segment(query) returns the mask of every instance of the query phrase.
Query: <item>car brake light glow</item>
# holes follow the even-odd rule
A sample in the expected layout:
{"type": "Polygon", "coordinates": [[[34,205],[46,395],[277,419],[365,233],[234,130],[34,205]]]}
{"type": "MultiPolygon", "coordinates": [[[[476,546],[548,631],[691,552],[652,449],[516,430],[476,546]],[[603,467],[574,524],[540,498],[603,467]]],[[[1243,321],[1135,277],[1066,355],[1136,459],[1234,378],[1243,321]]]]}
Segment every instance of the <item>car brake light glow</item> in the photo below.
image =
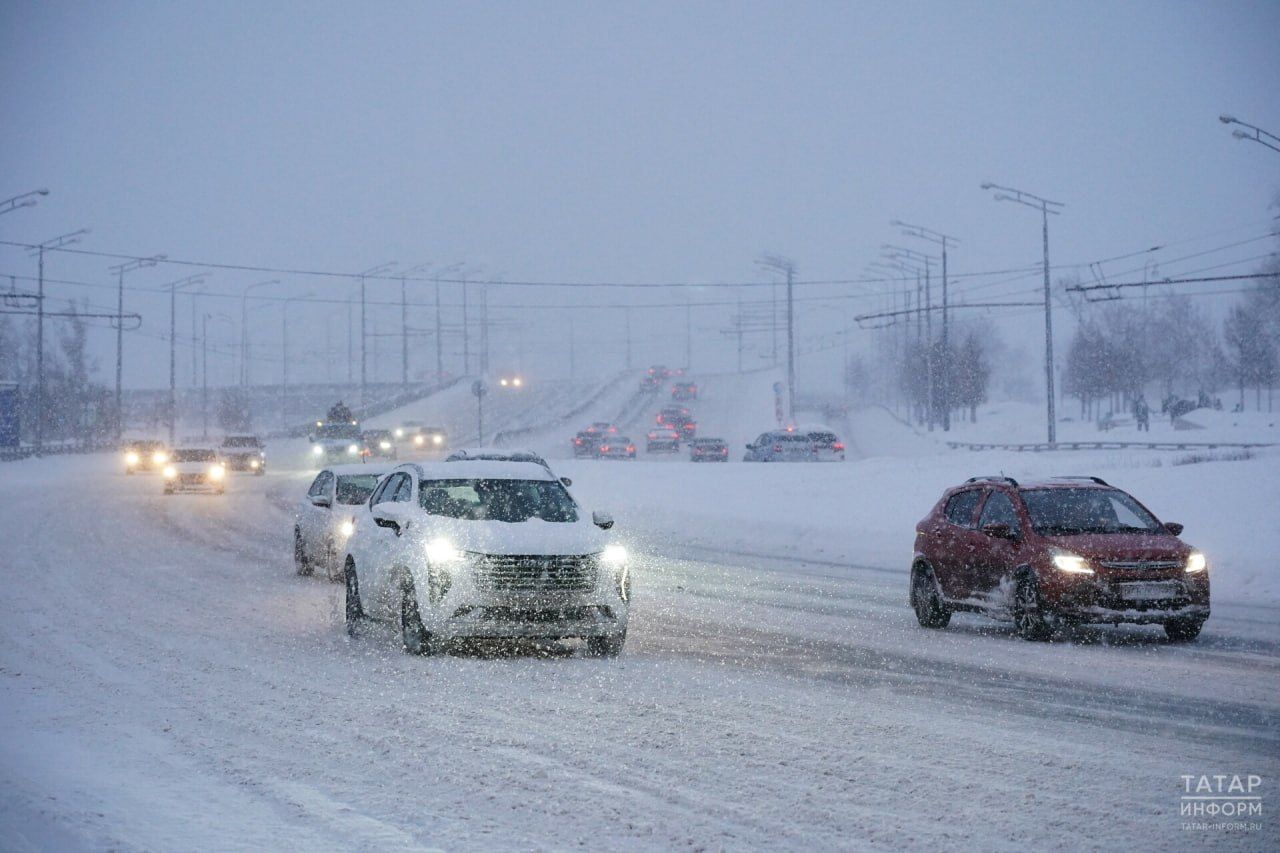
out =
{"type": "Polygon", "coordinates": [[[609,450],[609,446],[607,445],[602,445],[599,449],[603,452],[608,452],[609,450]]]}
{"type": "Polygon", "coordinates": [[[833,449],[839,451],[843,451],[845,448],[844,443],[837,442],[833,445],[833,449]]]}
{"type": "Polygon", "coordinates": [[[775,444],[773,447],[773,452],[778,453],[782,452],[782,446],[779,444],[775,444]]]}

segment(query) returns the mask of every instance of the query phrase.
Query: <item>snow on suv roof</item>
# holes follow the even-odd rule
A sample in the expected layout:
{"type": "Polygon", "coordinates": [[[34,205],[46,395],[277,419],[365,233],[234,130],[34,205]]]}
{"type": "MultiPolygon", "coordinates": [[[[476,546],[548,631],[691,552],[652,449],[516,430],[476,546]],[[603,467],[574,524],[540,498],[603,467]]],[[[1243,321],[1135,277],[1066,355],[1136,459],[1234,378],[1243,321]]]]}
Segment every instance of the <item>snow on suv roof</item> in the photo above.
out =
{"type": "Polygon", "coordinates": [[[453,462],[405,463],[397,467],[404,468],[412,467],[419,471],[422,479],[434,480],[465,479],[557,480],[555,476],[546,468],[536,463],[529,462],[496,461],[484,460],[458,460],[453,462]]]}
{"type": "Polygon", "coordinates": [[[391,464],[368,464],[353,463],[328,466],[324,469],[330,471],[336,475],[341,476],[364,475],[373,475],[382,476],[391,471],[395,466],[391,464]]]}

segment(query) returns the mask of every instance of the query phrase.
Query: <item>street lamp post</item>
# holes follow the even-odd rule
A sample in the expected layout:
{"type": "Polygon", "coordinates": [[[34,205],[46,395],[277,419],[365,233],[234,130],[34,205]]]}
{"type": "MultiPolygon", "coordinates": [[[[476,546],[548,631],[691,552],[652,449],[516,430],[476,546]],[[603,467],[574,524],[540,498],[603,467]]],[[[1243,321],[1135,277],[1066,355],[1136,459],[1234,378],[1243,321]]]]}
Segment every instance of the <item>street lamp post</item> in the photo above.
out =
{"type": "Polygon", "coordinates": [[[758,262],[762,267],[786,274],[786,314],[787,348],[788,417],[790,422],[795,423],[795,377],[794,316],[794,281],[795,265],[791,260],[776,256],[767,256],[758,262]]]}
{"type": "MultiPolygon", "coordinates": [[[[889,250],[886,255],[889,265],[901,271],[916,274],[918,290],[921,275],[923,271],[923,302],[917,297],[917,305],[923,304],[924,339],[924,352],[926,372],[926,400],[923,408],[928,431],[932,432],[935,424],[935,414],[936,388],[932,328],[931,268],[934,257],[913,250],[884,244],[881,249],[889,250]]],[[[920,319],[917,315],[917,338],[920,338],[920,319]]]]}
{"type": "Polygon", "coordinates": [[[21,208],[30,207],[36,205],[38,200],[34,196],[46,196],[50,193],[48,189],[41,188],[36,190],[21,194],[5,200],[0,201],[0,214],[8,213],[21,208]]]}
{"type": "Polygon", "coordinates": [[[176,441],[176,413],[177,409],[176,398],[176,294],[179,289],[202,283],[205,278],[205,274],[195,274],[165,285],[170,291],[170,334],[169,375],[168,424],[169,446],[173,447],[176,441]]]}
{"type": "Polygon", "coordinates": [[[1250,132],[1238,129],[1234,130],[1232,136],[1237,139],[1246,139],[1254,141],[1271,149],[1280,152],[1280,137],[1238,119],[1230,115],[1224,114],[1219,116],[1220,121],[1225,124],[1236,124],[1248,129],[1250,132]]]}
{"type": "Polygon", "coordinates": [[[116,330],[115,399],[116,441],[120,440],[123,428],[122,379],[123,351],[124,273],[146,267],[153,266],[167,257],[162,254],[147,258],[136,259],[108,268],[117,274],[118,284],[117,291],[118,301],[117,312],[119,316],[114,322],[116,330]]]}
{"type": "Polygon", "coordinates": [[[282,427],[287,430],[288,424],[288,367],[289,363],[288,354],[288,339],[287,335],[289,312],[289,303],[306,300],[312,298],[313,293],[309,292],[302,295],[285,298],[282,302],[282,370],[281,417],[282,427]]]}
{"type": "Polygon", "coordinates": [[[941,246],[942,303],[942,331],[941,346],[943,358],[947,360],[941,375],[942,413],[942,426],[944,432],[950,430],[951,402],[950,376],[951,372],[951,355],[949,347],[948,253],[948,247],[958,243],[957,239],[933,230],[908,224],[895,220],[890,224],[903,229],[903,234],[926,240],[941,246]]]}
{"type": "Polygon", "coordinates": [[[242,291],[241,330],[241,344],[240,385],[245,389],[249,384],[250,374],[249,365],[249,346],[247,316],[247,299],[250,292],[257,288],[281,283],[279,279],[273,279],[255,283],[248,286],[242,291]]]}
{"type": "Polygon", "coordinates": [[[1064,204],[1045,199],[1019,190],[986,182],[981,185],[982,190],[995,190],[994,199],[998,201],[1011,201],[1039,210],[1042,214],[1043,259],[1046,357],[1045,361],[1047,405],[1047,436],[1049,445],[1056,444],[1056,427],[1053,352],[1052,310],[1050,283],[1049,243],[1048,232],[1048,214],[1058,215],[1064,204]]]}
{"type": "Polygon", "coordinates": [[[89,229],[81,229],[43,242],[37,246],[36,253],[38,257],[37,326],[37,382],[35,411],[36,422],[35,448],[37,456],[42,452],[45,414],[44,409],[44,324],[45,306],[44,283],[44,256],[46,251],[60,248],[78,242],[80,237],[89,233],[89,229]]]}
{"type": "Polygon", "coordinates": [[[395,266],[396,262],[392,261],[367,270],[359,274],[361,311],[360,316],[360,342],[361,380],[360,391],[362,409],[367,403],[367,318],[366,281],[367,277],[379,275],[390,270],[395,266]]]}

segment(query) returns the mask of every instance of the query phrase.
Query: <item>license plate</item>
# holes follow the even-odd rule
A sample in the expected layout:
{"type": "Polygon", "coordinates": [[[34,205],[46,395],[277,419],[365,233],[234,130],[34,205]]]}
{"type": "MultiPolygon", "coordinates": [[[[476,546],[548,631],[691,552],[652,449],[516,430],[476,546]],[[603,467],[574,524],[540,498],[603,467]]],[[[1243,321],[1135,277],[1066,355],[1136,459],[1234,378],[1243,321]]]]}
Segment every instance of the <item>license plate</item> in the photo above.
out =
{"type": "Polygon", "coordinates": [[[1133,582],[1120,584],[1121,597],[1127,600],[1138,601],[1144,601],[1180,598],[1183,592],[1182,585],[1176,581],[1153,581],[1151,582],[1133,582]]]}

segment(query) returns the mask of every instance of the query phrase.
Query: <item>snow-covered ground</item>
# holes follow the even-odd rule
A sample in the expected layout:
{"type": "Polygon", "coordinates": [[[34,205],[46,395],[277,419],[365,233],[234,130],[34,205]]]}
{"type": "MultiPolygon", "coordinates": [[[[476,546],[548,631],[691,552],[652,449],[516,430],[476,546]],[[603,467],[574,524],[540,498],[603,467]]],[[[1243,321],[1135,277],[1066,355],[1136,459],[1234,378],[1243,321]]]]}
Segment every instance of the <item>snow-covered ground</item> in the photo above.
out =
{"type": "MultiPolygon", "coordinates": [[[[637,562],[631,633],[624,656],[611,662],[558,653],[408,658],[389,630],[373,629],[353,641],[342,630],[339,586],[292,574],[290,510],[309,480],[302,443],[273,445],[271,474],[233,479],[227,496],[163,496],[153,476],[123,477],[111,456],[49,458],[0,465],[0,546],[6,591],[0,613],[0,820],[6,849],[213,849],[778,848],[1186,848],[1218,843],[1239,849],[1276,849],[1280,836],[1270,810],[1280,769],[1280,524],[1280,456],[1265,450],[1249,460],[1184,463],[1187,452],[1009,454],[948,451],[875,409],[852,417],[849,461],[822,465],[743,465],[740,444],[772,425],[772,376],[698,377],[705,399],[690,404],[705,433],[734,443],[730,465],[562,460],[573,426],[532,433],[587,507],[612,510],[637,562]],[[960,614],[946,631],[920,630],[906,602],[906,571],[914,526],[944,487],[970,475],[1001,472],[1016,476],[1090,472],[1136,493],[1162,517],[1180,522],[1213,562],[1214,614],[1197,644],[1171,645],[1157,629],[1075,629],[1051,644],[1022,643],[1003,624],[960,614]],[[1262,830],[1229,833],[1184,830],[1179,808],[1183,774],[1258,773],[1266,782],[1262,830]]],[[[499,419],[543,424],[570,408],[579,389],[499,419]]],[[[416,414],[465,429],[474,398],[416,414]]],[[[615,417],[633,394],[605,394],[582,421],[615,417]]],[[[644,425],[666,398],[655,394],[634,419],[644,425]]]]}

